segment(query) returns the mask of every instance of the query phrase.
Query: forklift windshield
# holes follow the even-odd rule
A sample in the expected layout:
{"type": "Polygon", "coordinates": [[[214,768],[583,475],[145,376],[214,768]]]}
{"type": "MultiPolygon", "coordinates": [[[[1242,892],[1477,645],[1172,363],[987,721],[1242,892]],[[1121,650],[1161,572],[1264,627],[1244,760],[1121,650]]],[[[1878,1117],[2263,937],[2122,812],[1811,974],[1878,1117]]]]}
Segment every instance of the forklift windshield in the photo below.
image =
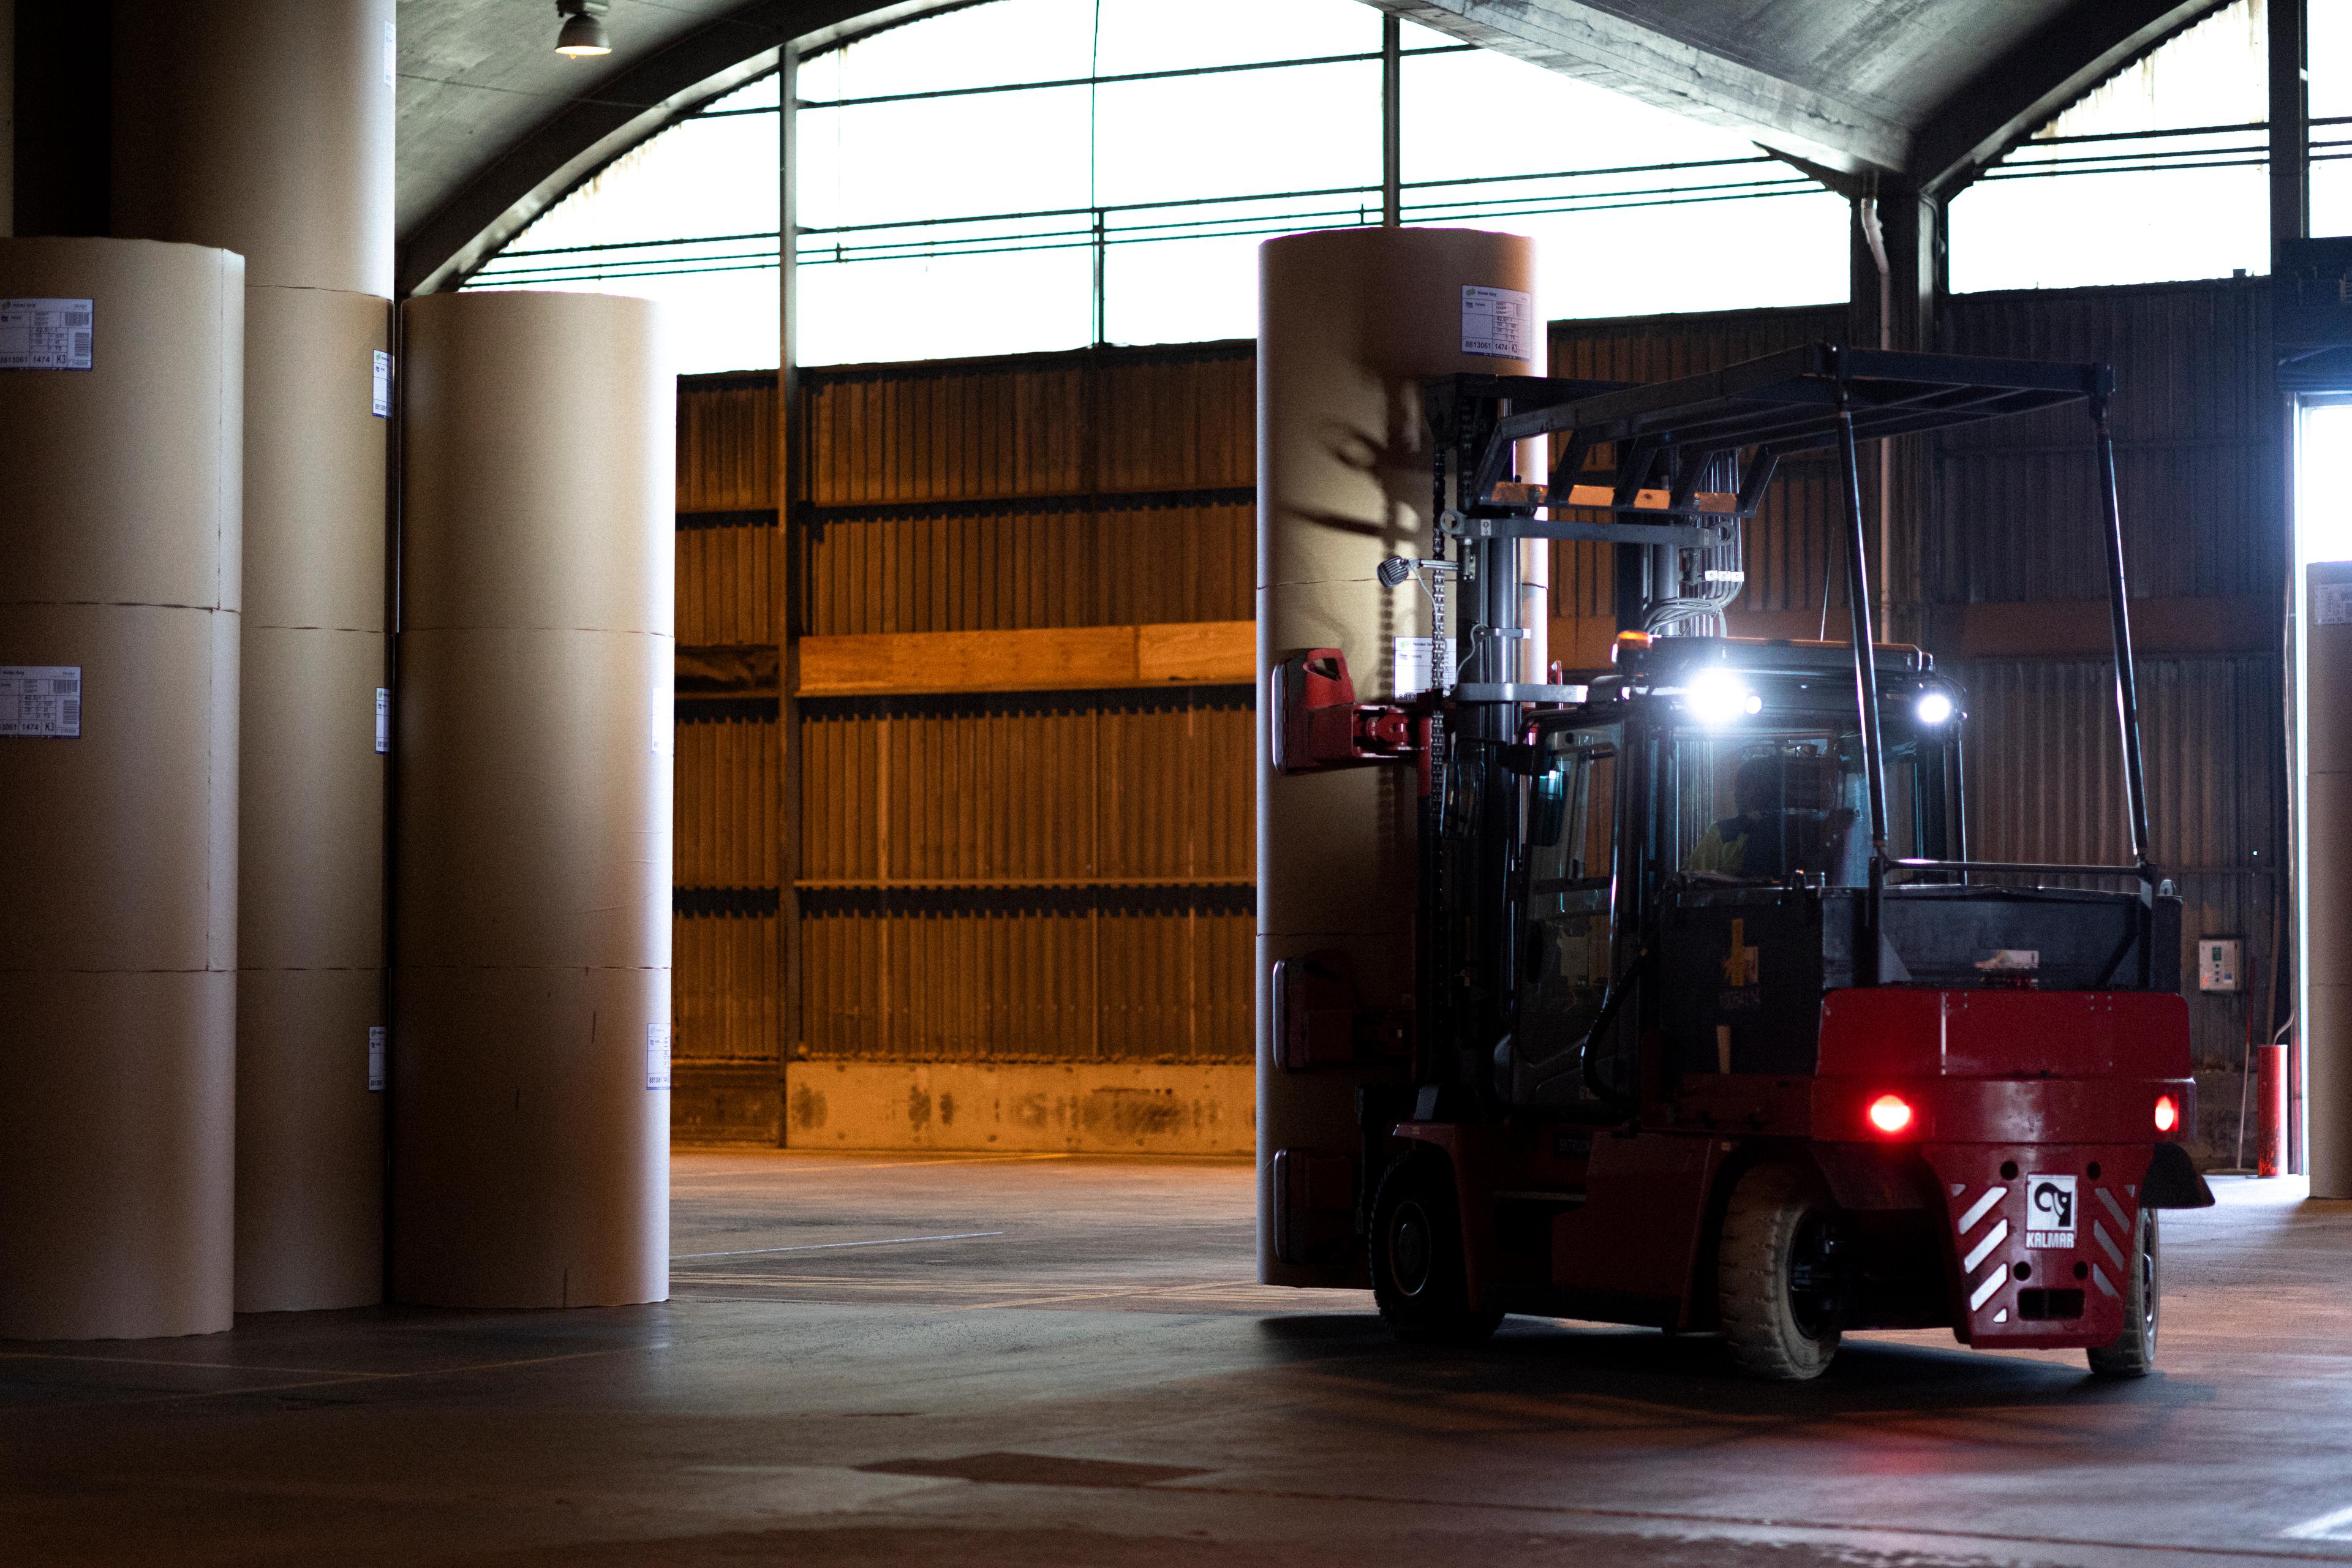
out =
{"type": "MultiPolygon", "coordinates": [[[[1669,734],[1675,853],[1668,864],[1704,881],[1778,882],[1797,876],[1830,887],[1866,887],[1871,850],[1862,740],[1857,724],[1815,723],[1741,727],[1736,733],[1706,727],[1679,728],[1669,734]]],[[[1889,726],[1885,751],[1892,853],[1901,858],[1941,853],[1944,837],[1940,821],[1930,820],[1930,805],[1942,792],[1921,784],[1922,768],[1942,775],[1942,747],[1889,726]]]]}

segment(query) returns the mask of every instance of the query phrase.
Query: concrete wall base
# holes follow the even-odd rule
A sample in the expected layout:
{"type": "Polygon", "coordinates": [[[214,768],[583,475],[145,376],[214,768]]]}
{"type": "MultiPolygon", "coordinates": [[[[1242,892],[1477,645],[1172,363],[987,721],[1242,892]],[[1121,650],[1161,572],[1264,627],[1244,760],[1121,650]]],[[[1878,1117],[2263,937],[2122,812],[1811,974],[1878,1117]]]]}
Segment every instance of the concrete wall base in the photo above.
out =
{"type": "Polygon", "coordinates": [[[785,1073],[785,1146],[802,1149],[909,1150],[1219,1154],[1247,1154],[1254,1147],[1255,1068],[1248,1061],[1200,1064],[1106,1063],[1027,1064],[819,1061],[792,1062],[785,1073]]]}

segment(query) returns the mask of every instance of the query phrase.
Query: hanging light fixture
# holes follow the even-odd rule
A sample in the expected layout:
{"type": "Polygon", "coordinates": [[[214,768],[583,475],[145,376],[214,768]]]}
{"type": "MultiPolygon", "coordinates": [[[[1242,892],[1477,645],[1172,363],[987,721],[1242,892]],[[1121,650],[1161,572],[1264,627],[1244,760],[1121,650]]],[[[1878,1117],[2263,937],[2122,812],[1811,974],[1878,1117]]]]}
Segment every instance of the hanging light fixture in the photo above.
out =
{"type": "Polygon", "coordinates": [[[556,0],[556,7],[562,19],[555,51],[572,59],[610,54],[610,39],[602,18],[609,10],[609,0],[556,0]]]}

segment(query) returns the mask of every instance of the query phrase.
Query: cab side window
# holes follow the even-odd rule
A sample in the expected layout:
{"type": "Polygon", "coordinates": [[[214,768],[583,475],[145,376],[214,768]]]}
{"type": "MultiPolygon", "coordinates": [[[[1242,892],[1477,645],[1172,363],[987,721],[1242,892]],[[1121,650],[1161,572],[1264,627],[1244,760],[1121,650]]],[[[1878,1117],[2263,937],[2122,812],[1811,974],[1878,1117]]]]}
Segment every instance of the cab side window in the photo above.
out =
{"type": "Polygon", "coordinates": [[[1599,1015],[1612,979],[1620,765],[1617,726],[1569,732],[1552,738],[1550,753],[1530,789],[1527,942],[1523,956],[1520,1022],[1515,1051],[1522,1076],[1538,1080],[1579,1066],[1578,1047],[1599,1015]]]}

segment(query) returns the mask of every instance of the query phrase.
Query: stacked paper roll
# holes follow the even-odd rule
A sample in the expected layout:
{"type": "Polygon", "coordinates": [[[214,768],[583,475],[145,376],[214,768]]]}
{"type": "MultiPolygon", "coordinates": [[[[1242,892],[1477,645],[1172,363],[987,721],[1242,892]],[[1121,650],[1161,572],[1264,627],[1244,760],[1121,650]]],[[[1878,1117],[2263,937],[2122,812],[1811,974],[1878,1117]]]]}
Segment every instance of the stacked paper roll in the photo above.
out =
{"type": "Polygon", "coordinates": [[[379,753],[378,691],[387,686],[386,502],[393,246],[393,0],[116,0],[112,222],[115,233],[218,245],[246,256],[244,792],[237,1071],[237,1303],[242,1311],[335,1308],[383,1299],[383,1118],[373,1039],[382,1039],[386,758],[379,753]]]}
{"type": "Polygon", "coordinates": [[[0,1338],[135,1337],[217,1331],[231,1326],[238,788],[240,446],[244,266],[238,256],[195,246],[94,238],[0,241],[0,428],[10,432],[0,483],[0,830],[8,839],[0,856],[0,1338]]]}
{"type": "MultiPolygon", "coordinates": [[[[1425,557],[1431,546],[1432,461],[1421,381],[1448,374],[1541,374],[1542,320],[1533,305],[1534,244],[1524,237],[1474,230],[1370,228],[1285,237],[1262,245],[1258,373],[1257,668],[1261,693],[1275,665],[1312,647],[1342,650],[1360,702],[1393,697],[1395,639],[1430,637],[1430,599],[1380,584],[1375,573],[1383,556],[1425,557]],[[1492,296],[1503,290],[1520,353],[1494,353],[1492,296]],[[1465,289],[1480,290],[1475,330],[1465,327],[1465,289]]],[[[1413,769],[1390,765],[1282,776],[1271,768],[1267,727],[1276,716],[1262,702],[1258,728],[1257,1141],[1260,1186],[1260,1278],[1272,1284],[1363,1284],[1361,1258],[1286,1259],[1278,1256],[1274,1225],[1273,1162],[1277,1152],[1352,1163],[1360,1156],[1357,1089],[1399,1074],[1395,1067],[1343,1065],[1286,1071],[1273,1056],[1270,976],[1276,961],[1325,950],[1347,952],[1365,1005],[1393,1005],[1411,991],[1417,833],[1413,769]]],[[[1521,610],[1539,637],[1549,613],[1538,592],[1521,610]]],[[[1540,481],[1540,451],[1522,452],[1521,477],[1540,481]]],[[[1521,678],[1542,679],[1539,661],[1521,678]]]]}

